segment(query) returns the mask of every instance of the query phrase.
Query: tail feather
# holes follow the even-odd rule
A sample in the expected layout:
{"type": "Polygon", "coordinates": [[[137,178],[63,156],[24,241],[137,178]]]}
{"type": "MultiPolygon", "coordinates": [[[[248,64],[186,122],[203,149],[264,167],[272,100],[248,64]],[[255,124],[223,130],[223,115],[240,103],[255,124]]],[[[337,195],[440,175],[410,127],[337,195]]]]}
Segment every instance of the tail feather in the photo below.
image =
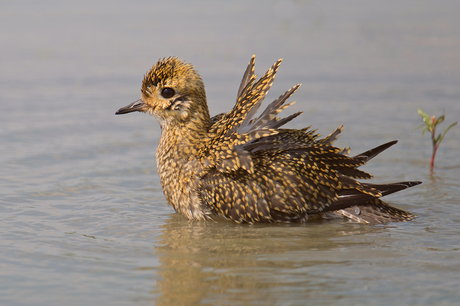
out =
{"type": "Polygon", "coordinates": [[[336,214],[342,215],[351,219],[355,221],[363,223],[378,224],[393,222],[404,222],[412,220],[417,217],[409,212],[391,206],[379,199],[375,198],[366,202],[361,205],[357,205],[335,211],[333,212],[336,214]]]}
{"type": "Polygon", "coordinates": [[[405,182],[400,182],[388,184],[372,184],[366,183],[366,185],[372,188],[374,188],[380,191],[383,197],[384,196],[385,196],[401,190],[409,188],[418,185],[422,183],[421,181],[403,181],[405,182]]]}
{"type": "Polygon", "coordinates": [[[358,190],[354,189],[342,189],[339,193],[339,199],[324,210],[325,211],[330,211],[349,208],[350,207],[358,205],[365,205],[370,201],[396,192],[401,190],[421,184],[421,182],[417,181],[407,181],[405,182],[401,182],[389,184],[375,184],[361,183],[364,190],[374,190],[380,193],[377,195],[370,193],[364,193],[358,190]]]}
{"type": "Polygon", "coordinates": [[[397,140],[394,140],[369,150],[355,156],[353,158],[361,159],[365,161],[366,162],[370,160],[385,150],[392,146],[398,142],[397,140]]]}

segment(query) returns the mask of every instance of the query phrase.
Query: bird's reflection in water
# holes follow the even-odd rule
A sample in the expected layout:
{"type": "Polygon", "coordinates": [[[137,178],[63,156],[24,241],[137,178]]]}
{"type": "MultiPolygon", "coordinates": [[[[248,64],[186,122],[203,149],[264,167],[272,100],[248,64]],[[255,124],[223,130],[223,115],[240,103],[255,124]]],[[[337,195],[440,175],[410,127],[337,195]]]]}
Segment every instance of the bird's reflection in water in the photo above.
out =
{"type": "Polygon", "coordinates": [[[309,269],[318,265],[331,264],[345,264],[349,259],[341,258],[340,249],[347,247],[373,244],[372,239],[364,238],[364,234],[381,231],[385,228],[353,223],[345,223],[341,220],[311,222],[304,225],[294,224],[239,225],[229,222],[190,221],[178,214],[171,214],[170,219],[166,220],[157,248],[157,255],[161,263],[158,273],[160,278],[154,293],[159,293],[157,305],[190,305],[199,303],[212,304],[224,300],[231,304],[243,300],[269,301],[272,290],[279,290],[280,286],[300,286],[304,297],[312,295],[324,285],[314,284],[314,278],[309,275],[309,269]]]}

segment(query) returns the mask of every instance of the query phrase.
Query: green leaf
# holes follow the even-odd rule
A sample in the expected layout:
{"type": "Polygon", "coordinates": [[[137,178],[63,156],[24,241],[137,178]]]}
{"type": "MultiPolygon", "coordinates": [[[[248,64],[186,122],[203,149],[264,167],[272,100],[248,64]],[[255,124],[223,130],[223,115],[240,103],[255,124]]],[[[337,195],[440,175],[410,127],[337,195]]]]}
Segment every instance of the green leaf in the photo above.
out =
{"type": "Polygon", "coordinates": [[[425,126],[422,130],[422,135],[424,135],[424,133],[428,128],[428,126],[425,126]]]}
{"type": "Polygon", "coordinates": [[[422,117],[425,122],[425,123],[429,123],[430,122],[429,119],[430,121],[430,116],[424,112],[424,111],[419,108],[418,109],[418,114],[422,117]]]}
{"type": "Polygon", "coordinates": [[[414,129],[414,131],[422,127],[423,127],[427,126],[424,124],[422,124],[418,126],[414,129]]]}
{"type": "Polygon", "coordinates": [[[434,124],[435,126],[440,123],[444,121],[445,117],[443,114],[442,116],[441,116],[435,120],[434,124]]]}
{"type": "Polygon", "coordinates": [[[435,142],[434,140],[435,144],[441,143],[439,141],[441,137],[441,133],[440,135],[439,133],[435,140],[435,142]]]}
{"type": "Polygon", "coordinates": [[[455,122],[451,124],[444,132],[441,137],[439,141],[440,144],[441,142],[449,129],[458,124],[456,123],[458,122],[455,122]]]}

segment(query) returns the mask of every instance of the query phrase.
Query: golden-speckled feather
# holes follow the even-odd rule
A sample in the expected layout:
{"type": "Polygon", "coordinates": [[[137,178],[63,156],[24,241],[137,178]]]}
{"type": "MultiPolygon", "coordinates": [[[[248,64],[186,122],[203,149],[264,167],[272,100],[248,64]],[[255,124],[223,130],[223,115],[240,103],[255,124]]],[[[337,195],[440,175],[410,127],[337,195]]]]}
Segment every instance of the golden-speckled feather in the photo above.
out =
{"type": "Polygon", "coordinates": [[[197,220],[223,218],[240,223],[269,222],[296,222],[333,214],[344,216],[359,222],[377,223],[412,220],[413,214],[392,207],[379,199],[383,196],[416,185],[421,182],[404,182],[388,184],[371,184],[359,182],[355,179],[369,179],[371,175],[358,169],[372,158],[397,142],[393,141],[352,157],[348,156],[349,148],[340,149],[332,145],[342,131],[342,126],[325,138],[320,139],[318,134],[308,127],[300,130],[281,127],[300,115],[301,111],[280,119],[279,113],[293,103],[285,103],[300,85],[294,86],[270,104],[259,116],[255,117],[257,111],[272,85],[281,61],[277,61],[258,81],[254,71],[255,59],[253,55],[243,76],[238,92],[235,106],[228,112],[210,118],[203,81],[191,65],[174,57],[165,58],[157,62],[145,76],[142,84],[141,99],[119,110],[115,114],[122,114],[134,111],[149,112],[159,121],[162,131],[156,155],[158,170],[167,202],[190,219],[197,220]]]}

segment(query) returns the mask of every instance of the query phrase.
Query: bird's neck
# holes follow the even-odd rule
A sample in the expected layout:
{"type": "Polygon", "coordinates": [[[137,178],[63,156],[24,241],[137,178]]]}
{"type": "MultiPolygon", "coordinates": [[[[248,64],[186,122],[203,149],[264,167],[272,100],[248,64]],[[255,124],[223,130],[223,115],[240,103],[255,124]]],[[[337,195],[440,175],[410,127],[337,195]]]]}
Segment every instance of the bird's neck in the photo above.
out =
{"type": "Polygon", "coordinates": [[[200,148],[206,141],[208,132],[210,125],[210,118],[208,122],[201,120],[191,120],[183,124],[162,124],[162,129],[160,141],[156,153],[156,159],[158,171],[165,196],[169,204],[173,206],[177,212],[178,211],[186,215],[191,219],[204,219],[209,212],[205,211],[197,197],[194,193],[197,178],[202,168],[197,156],[200,148]]]}
{"type": "Polygon", "coordinates": [[[208,132],[211,125],[211,121],[207,107],[205,111],[202,110],[193,112],[185,121],[173,120],[169,121],[165,119],[161,124],[161,136],[156,155],[157,163],[160,162],[166,158],[176,158],[180,159],[184,162],[188,161],[196,157],[198,151],[204,143],[203,141],[207,138],[208,132]]]}

